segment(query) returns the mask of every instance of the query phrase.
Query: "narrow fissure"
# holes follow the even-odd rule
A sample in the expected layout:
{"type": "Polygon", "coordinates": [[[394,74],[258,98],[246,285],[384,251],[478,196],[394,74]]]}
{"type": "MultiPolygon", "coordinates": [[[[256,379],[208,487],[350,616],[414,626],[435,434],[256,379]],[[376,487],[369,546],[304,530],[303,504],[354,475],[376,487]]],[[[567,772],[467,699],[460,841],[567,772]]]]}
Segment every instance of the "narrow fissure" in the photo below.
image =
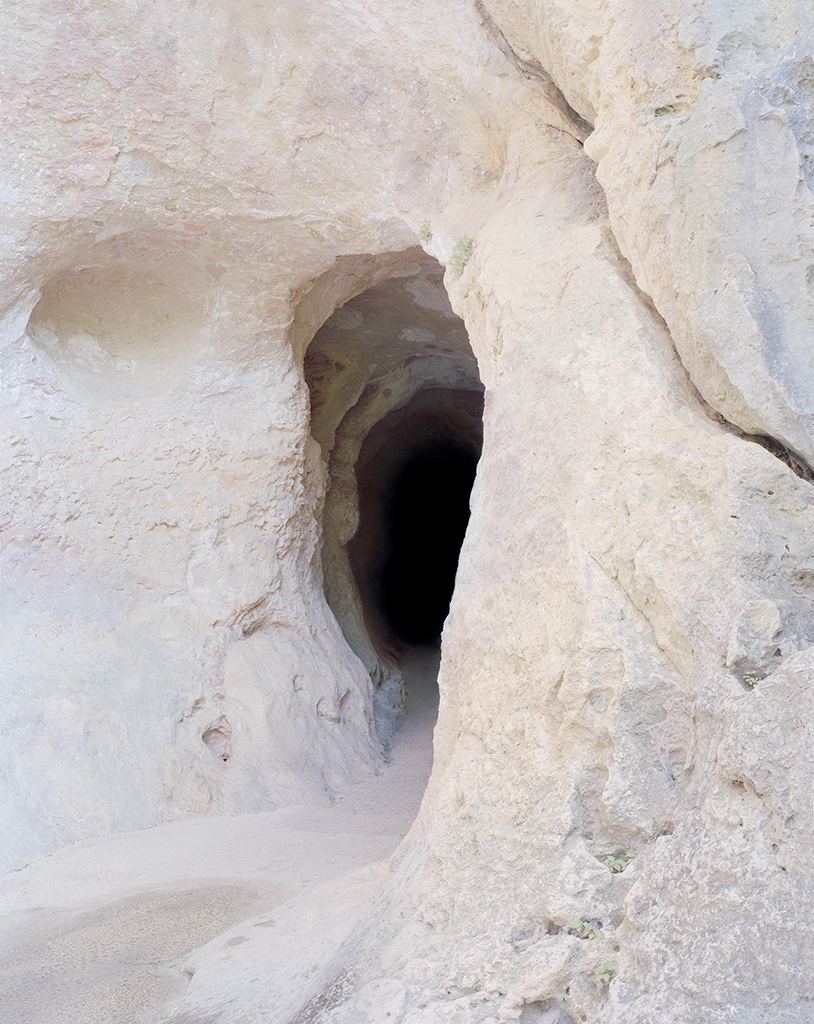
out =
{"type": "Polygon", "coordinates": [[[799,477],[810,483],[814,483],[814,472],[811,467],[802,457],[773,437],[769,435],[747,433],[720,417],[724,422],[728,431],[744,439],[760,445],[782,462],[799,477]]]}
{"type": "Polygon", "coordinates": [[[627,283],[658,323],[670,340],[670,345],[675,356],[684,371],[687,388],[709,419],[726,432],[745,440],[760,445],[794,472],[796,476],[814,484],[814,469],[803,457],[771,435],[749,433],[728,419],[707,401],[696,386],[684,361],[673,340],[669,326],[657,308],[652,297],[638,285],[632,266],[623,255],[613,235],[611,234],[617,258],[627,283]]]}
{"type": "Polygon", "coordinates": [[[582,145],[585,138],[593,132],[594,126],[571,106],[549,72],[544,69],[540,64],[521,58],[508,41],[502,30],[486,7],[482,0],[475,0],[475,5],[491,38],[503,54],[524,76],[533,78],[540,82],[547,99],[564,114],[577,130],[579,134],[573,137],[582,145]]]}

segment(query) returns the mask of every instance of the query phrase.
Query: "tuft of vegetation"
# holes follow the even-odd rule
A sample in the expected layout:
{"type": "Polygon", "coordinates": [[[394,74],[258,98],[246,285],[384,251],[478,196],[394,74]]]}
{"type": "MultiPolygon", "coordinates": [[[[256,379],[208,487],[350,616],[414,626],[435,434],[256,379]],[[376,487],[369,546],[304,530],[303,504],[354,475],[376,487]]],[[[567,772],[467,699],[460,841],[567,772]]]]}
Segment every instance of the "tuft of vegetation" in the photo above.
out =
{"type": "Polygon", "coordinates": [[[608,984],[615,976],[615,969],[613,963],[609,960],[607,960],[594,970],[602,983],[608,984]]]}
{"type": "Polygon", "coordinates": [[[743,680],[744,684],[751,689],[764,678],[756,672],[748,672],[744,675],[743,680]]]}
{"type": "Polygon", "coordinates": [[[474,247],[474,241],[469,235],[462,235],[456,242],[449,263],[449,268],[453,273],[460,274],[468,263],[472,255],[474,247]]]}
{"type": "Polygon", "coordinates": [[[622,873],[630,864],[635,859],[635,855],[626,853],[619,853],[614,855],[610,855],[604,858],[604,863],[612,873],[622,873]]]}
{"type": "Polygon", "coordinates": [[[422,245],[426,245],[432,238],[432,229],[429,221],[425,219],[421,225],[418,234],[418,238],[422,245]]]}
{"type": "Polygon", "coordinates": [[[568,933],[582,939],[593,940],[602,936],[601,922],[579,918],[572,923],[568,929],[568,933]]]}

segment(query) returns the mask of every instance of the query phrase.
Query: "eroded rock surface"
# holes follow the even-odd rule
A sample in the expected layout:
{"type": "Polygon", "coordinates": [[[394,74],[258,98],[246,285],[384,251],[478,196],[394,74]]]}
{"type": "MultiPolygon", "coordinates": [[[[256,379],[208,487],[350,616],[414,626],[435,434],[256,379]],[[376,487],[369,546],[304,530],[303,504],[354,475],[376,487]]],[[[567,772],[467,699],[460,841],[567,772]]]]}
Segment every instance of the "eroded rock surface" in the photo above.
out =
{"type": "MultiPolygon", "coordinates": [[[[137,3],[50,0],[3,7],[0,300],[5,388],[4,738],[0,761],[2,866],[9,871],[81,838],[144,827],[177,815],[248,812],[333,797],[374,770],[401,711],[399,667],[367,628],[345,549],[358,521],[355,464],[368,432],[424,388],[484,389],[483,449],[443,647],[434,769],[420,814],[376,897],[303,974],[288,1002],[291,1022],[439,1024],[513,1021],[706,1024],[796,1022],[810,1016],[813,957],[811,683],[814,672],[814,395],[811,202],[812,25],[804,3],[691,1],[657,11],[644,2],[523,2],[137,3]]],[[[207,1013],[226,1024],[241,1009],[212,997],[207,1013]]],[[[351,903],[366,887],[339,886],[351,903]]]]}

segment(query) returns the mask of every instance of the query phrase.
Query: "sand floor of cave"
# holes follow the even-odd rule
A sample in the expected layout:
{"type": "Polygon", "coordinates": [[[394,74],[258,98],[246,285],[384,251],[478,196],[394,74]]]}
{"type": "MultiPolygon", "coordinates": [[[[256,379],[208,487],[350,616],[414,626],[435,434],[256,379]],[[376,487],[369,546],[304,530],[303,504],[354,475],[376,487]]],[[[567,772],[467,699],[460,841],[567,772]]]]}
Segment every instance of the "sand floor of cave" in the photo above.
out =
{"type": "Polygon", "coordinates": [[[437,713],[437,653],[414,652],[404,666],[409,691],[407,719],[394,740],[391,761],[380,774],[352,787],[331,806],[299,806],[254,815],[180,820],[138,832],[81,842],[0,880],[0,1020],[21,1024],[154,1024],[184,992],[186,982],[180,968],[187,954],[243,920],[263,914],[325,880],[389,856],[408,831],[420,804],[432,764],[432,731],[437,713]]]}

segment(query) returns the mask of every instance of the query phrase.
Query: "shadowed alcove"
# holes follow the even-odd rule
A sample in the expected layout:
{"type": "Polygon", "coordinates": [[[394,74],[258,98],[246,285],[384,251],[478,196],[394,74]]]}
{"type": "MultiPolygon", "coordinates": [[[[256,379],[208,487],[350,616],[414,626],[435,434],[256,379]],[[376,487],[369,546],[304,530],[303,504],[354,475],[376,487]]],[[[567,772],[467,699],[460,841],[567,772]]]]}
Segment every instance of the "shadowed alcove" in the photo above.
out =
{"type": "Polygon", "coordinates": [[[312,434],[320,444],[329,475],[324,511],[322,564],[326,598],[350,645],[369,671],[375,687],[375,712],[378,735],[386,743],[403,712],[408,661],[416,655],[437,664],[440,636],[453,591],[460,550],[469,517],[469,497],[482,444],[483,389],[463,321],[452,311],[443,283],[443,267],[422,253],[410,267],[345,302],[318,330],[305,355],[305,375],[311,394],[312,434]]]}
{"type": "Polygon", "coordinates": [[[469,499],[482,442],[482,396],[479,392],[434,388],[419,391],[405,408],[391,412],[372,428],[364,441],[356,466],[359,501],[359,528],[348,544],[351,565],[361,596],[368,631],[380,646],[401,652],[408,646],[438,646],[452,595],[460,551],[469,517],[469,499]]]}

